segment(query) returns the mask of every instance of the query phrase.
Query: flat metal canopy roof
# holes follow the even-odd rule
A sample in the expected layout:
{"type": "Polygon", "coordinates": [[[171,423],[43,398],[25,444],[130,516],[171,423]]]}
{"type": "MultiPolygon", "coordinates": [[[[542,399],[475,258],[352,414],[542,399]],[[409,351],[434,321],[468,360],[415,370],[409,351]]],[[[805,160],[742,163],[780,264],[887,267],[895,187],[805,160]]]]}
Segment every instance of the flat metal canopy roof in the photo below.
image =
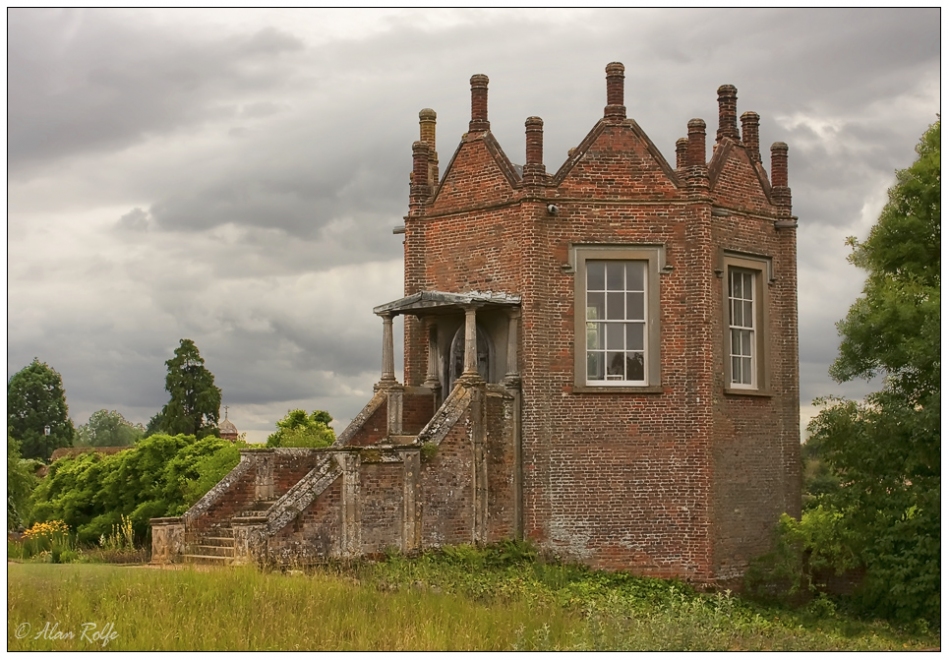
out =
{"type": "Polygon", "coordinates": [[[487,307],[510,307],[521,305],[521,296],[504,293],[482,292],[451,293],[435,291],[426,291],[417,293],[373,308],[373,312],[378,315],[390,314],[395,315],[403,314],[428,315],[454,312],[465,306],[472,305],[487,307]]]}

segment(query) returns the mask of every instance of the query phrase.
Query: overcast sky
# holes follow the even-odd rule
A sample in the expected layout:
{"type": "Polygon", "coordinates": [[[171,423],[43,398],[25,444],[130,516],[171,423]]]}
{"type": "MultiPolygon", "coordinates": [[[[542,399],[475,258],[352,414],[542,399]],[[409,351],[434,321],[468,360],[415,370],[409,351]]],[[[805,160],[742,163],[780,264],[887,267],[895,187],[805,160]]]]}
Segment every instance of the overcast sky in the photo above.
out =
{"type": "Polygon", "coordinates": [[[390,233],[406,213],[412,142],[418,139],[418,110],[429,106],[438,112],[437,146],[443,170],[468,126],[470,75],[488,74],[491,129],[513,162],[524,162],[524,118],[535,114],[545,120],[545,162],[552,173],[603,114],[606,63],[625,63],[627,115],[635,119],[671,163],[690,118],[704,118],[715,136],[718,85],[737,85],[739,113],[752,109],[761,115],[761,141],[766,167],[771,142],[787,141],[794,211],[799,217],[799,293],[802,415],[808,417],[813,397],[829,394],[861,396],[871,389],[864,383],[837,385],[826,373],[839,345],[834,325],[860,292],[864,273],[847,263],[846,236],[865,237],[881,210],[896,170],[914,162],[914,145],[939,110],[939,10],[634,10],[596,11],[344,10],[10,10],[8,14],[8,377],[38,357],[63,375],[71,417],[78,426],[99,408],[117,409],[130,420],[145,423],[166,401],[164,364],[183,337],[195,340],[230,409],[229,418],[252,440],[262,441],[289,408],[326,409],[343,425],[367,402],[381,365],[381,322],[370,309],[402,296],[402,237],[390,233]]]}

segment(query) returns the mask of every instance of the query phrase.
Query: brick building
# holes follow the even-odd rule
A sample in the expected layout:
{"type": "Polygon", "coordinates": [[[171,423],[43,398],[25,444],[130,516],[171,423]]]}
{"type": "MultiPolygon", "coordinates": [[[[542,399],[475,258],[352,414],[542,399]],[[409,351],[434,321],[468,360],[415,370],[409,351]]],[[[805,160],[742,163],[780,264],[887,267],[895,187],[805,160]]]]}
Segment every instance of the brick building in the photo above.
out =
{"type": "Polygon", "coordinates": [[[787,175],[787,145],[771,145],[771,181],[760,160],[757,113],[737,114],[737,91],[728,84],[718,89],[718,124],[711,159],[706,163],[706,124],[700,118],[689,121],[672,167],[625,109],[622,64],[608,64],[605,113],[556,173],[548,173],[543,160],[543,120],[527,118],[525,165],[514,166],[490,132],[487,76],[471,77],[472,112],[468,130],[441,175],[435,140],[436,115],[428,108],[420,113],[420,140],[414,143],[408,214],[404,226],[405,298],[374,308],[383,321],[383,371],[372,400],[329,449],[244,452],[239,467],[181,519],[156,519],[153,527],[156,559],[177,554],[281,562],[381,552],[394,546],[408,552],[439,545],[523,537],[562,557],[600,567],[702,581],[728,579],[741,573],[750,558],[767,550],[779,513],[800,514],[796,232],[787,175]],[[404,318],[404,383],[395,379],[392,324],[398,315],[404,318]]]}

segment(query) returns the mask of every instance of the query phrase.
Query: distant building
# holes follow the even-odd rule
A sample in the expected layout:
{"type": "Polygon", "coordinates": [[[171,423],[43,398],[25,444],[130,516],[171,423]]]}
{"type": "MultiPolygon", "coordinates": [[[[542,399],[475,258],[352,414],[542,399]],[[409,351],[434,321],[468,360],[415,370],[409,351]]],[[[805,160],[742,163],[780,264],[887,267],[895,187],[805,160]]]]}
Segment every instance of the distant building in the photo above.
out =
{"type": "Polygon", "coordinates": [[[223,421],[218,424],[220,438],[229,440],[233,442],[237,440],[239,436],[239,432],[237,428],[228,418],[228,406],[225,406],[225,417],[223,421]]]}

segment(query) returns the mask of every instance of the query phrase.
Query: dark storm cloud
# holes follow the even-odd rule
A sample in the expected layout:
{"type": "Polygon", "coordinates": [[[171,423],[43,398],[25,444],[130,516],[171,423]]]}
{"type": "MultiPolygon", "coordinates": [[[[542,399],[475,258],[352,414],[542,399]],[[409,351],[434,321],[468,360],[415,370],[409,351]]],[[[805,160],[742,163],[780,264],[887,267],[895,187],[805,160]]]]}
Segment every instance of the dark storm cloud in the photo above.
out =
{"type": "Polygon", "coordinates": [[[269,28],[237,37],[197,38],[186,31],[152,27],[113,10],[90,11],[39,9],[11,9],[8,16],[9,125],[8,157],[13,173],[30,164],[89,151],[121,149],[147,137],[240,111],[226,100],[235,96],[270,92],[283,86],[294,72],[283,64],[282,56],[302,49],[302,43],[291,35],[269,28]]]}

